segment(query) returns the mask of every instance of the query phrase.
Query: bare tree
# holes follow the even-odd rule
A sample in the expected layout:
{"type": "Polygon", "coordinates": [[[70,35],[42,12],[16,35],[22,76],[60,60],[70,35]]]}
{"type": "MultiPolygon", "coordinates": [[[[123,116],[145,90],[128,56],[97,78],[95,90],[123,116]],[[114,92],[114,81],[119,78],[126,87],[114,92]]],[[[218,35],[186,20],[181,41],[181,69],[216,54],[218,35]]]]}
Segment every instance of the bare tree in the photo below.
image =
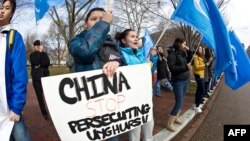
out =
{"type": "MultiPolygon", "coordinates": [[[[201,39],[201,35],[198,31],[191,27],[182,23],[181,22],[179,26],[176,27],[183,33],[183,34],[187,41],[187,43],[191,49],[192,50],[194,50],[195,46],[193,46],[198,44],[198,43],[201,39]]],[[[218,8],[223,9],[226,7],[230,0],[217,0],[217,2],[218,8]]],[[[173,8],[176,9],[179,2],[179,0],[170,0],[170,2],[173,8]]]]}
{"type": "Polygon", "coordinates": [[[24,9],[27,8],[33,7],[34,3],[33,1],[27,0],[17,0],[16,3],[16,10],[14,15],[12,19],[12,22],[14,22],[19,18],[23,18],[26,16],[19,16],[23,14],[24,14],[24,9]]]}
{"type": "Polygon", "coordinates": [[[26,37],[25,37],[26,51],[28,62],[30,59],[29,58],[30,54],[34,51],[33,44],[33,43],[36,38],[36,34],[35,33],[31,34],[32,33],[27,33],[26,37]]]}
{"type": "MultiPolygon", "coordinates": [[[[53,22],[52,22],[49,29],[48,33],[49,39],[48,37],[48,42],[50,46],[50,51],[49,55],[51,59],[52,59],[54,63],[57,63],[60,67],[61,63],[61,60],[65,60],[65,56],[66,46],[65,41],[61,33],[60,34],[60,30],[58,26],[53,22]]],[[[64,21],[60,21],[62,22],[64,21]]],[[[62,24],[64,23],[60,23],[62,24]]]]}
{"type": "Polygon", "coordinates": [[[138,34],[140,33],[142,28],[151,28],[156,26],[158,25],[154,23],[156,22],[158,17],[156,16],[151,12],[149,11],[154,11],[159,14],[159,12],[157,8],[158,6],[158,1],[146,0],[114,0],[114,6],[115,4],[114,11],[114,16],[115,14],[114,22],[113,24],[119,28],[130,28],[135,30],[139,33],[138,34]]]}
{"type": "Polygon", "coordinates": [[[90,8],[94,2],[96,0],[89,0],[84,3],[83,2],[82,0],[63,0],[65,1],[65,5],[62,7],[53,7],[53,8],[49,13],[49,14],[53,21],[59,29],[59,33],[61,34],[64,39],[66,44],[70,43],[69,42],[75,35],[77,33],[83,28],[83,24],[85,16],[86,16],[87,12],[90,8]],[[62,10],[62,8],[66,9],[67,10],[62,10]],[[63,21],[64,22],[59,22],[59,21],[63,21]]]}

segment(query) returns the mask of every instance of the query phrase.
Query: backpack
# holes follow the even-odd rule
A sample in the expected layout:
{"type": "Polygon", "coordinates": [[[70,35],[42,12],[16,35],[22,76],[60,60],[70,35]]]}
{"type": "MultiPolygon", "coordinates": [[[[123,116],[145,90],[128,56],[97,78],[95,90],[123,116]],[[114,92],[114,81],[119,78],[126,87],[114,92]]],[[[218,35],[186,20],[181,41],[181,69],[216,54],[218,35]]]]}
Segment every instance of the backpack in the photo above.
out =
{"type": "Polygon", "coordinates": [[[11,53],[13,49],[14,38],[15,36],[16,30],[12,29],[11,28],[7,35],[8,41],[8,48],[10,52],[11,53]]]}

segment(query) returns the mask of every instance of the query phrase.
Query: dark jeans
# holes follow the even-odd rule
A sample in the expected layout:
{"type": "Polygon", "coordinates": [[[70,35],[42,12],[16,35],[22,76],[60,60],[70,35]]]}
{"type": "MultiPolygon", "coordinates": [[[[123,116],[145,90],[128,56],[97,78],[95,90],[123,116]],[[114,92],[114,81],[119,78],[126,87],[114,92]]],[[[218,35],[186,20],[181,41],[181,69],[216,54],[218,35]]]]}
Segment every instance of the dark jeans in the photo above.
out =
{"type": "Polygon", "coordinates": [[[115,137],[112,137],[106,140],[107,141],[118,141],[119,140],[118,136],[113,136],[115,137]]]}
{"type": "Polygon", "coordinates": [[[209,87],[211,79],[212,78],[208,78],[208,81],[203,83],[206,85],[204,85],[205,87],[205,94],[204,95],[208,94],[207,93],[210,89],[209,90],[210,85],[209,87]]]}
{"type": "Polygon", "coordinates": [[[21,114],[20,119],[19,121],[14,123],[14,128],[13,126],[12,132],[10,137],[10,141],[31,141],[31,139],[26,126],[22,116],[21,114]]]}
{"type": "Polygon", "coordinates": [[[195,103],[197,108],[200,104],[202,100],[202,98],[205,94],[205,87],[204,78],[200,78],[200,76],[199,75],[195,75],[195,79],[197,83],[197,87],[195,97],[195,103]]]}
{"type": "Polygon", "coordinates": [[[178,112],[181,108],[183,104],[185,94],[186,94],[187,87],[189,82],[189,79],[184,79],[180,80],[176,80],[171,83],[173,83],[172,87],[173,85],[173,89],[175,96],[175,105],[171,112],[171,115],[176,116],[178,112]]]}
{"type": "Polygon", "coordinates": [[[43,95],[43,91],[41,81],[37,80],[34,80],[33,78],[32,83],[33,81],[33,86],[35,90],[35,91],[38,101],[40,109],[43,115],[44,116],[48,114],[46,109],[45,102],[43,95]]]}

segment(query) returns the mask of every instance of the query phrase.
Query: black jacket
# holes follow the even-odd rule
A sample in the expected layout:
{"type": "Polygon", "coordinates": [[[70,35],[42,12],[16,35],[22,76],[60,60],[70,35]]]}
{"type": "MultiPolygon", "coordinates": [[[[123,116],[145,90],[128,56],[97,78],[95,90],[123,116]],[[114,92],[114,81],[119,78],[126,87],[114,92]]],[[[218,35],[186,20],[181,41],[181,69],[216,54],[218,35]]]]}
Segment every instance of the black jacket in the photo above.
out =
{"type": "Polygon", "coordinates": [[[48,56],[47,53],[43,52],[34,51],[34,52],[30,54],[31,69],[31,73],[32,79],[36,80],[40,80],[42,78],[40,77],[49,76],[49,72],[48,68],[50,64],[50,61],[48,56]],[[39,66],[40,64],[40,67],[36,68],[35,67],[35,66],[39,66]]]}
{"type": "Polygon", "coordinates": [[[112,38],[108,35],[106,40],[104,42],[102,47],[98,53],[99,58],[100,60],[100,64],[102,68],[104,64],[110,61],[118,61],[121,65],[121,58],[119,50],[114,40],[112,40],[112,38]]]}
{"type": "Polygon", "coordinates": [[[167,67],[167,62],[165,57],[163,53],[159,53],[159,55],[157,63],[157,80],[161,80],[166,78],[169,79],[170,74],[167,67]]]}
{"type": "Polygon", "coordinates": [[[169,52],[168,59],[167,57],[168,62],[168,66],[171,73],[171,80],[174,81],[184,79],[188,79],[190,75],[188,66],[187,65],[188,61],[187,60],[189,57],[187,53],[185,52],[180,51],[176,50],[172,50],[174,51],[169,52]]]}

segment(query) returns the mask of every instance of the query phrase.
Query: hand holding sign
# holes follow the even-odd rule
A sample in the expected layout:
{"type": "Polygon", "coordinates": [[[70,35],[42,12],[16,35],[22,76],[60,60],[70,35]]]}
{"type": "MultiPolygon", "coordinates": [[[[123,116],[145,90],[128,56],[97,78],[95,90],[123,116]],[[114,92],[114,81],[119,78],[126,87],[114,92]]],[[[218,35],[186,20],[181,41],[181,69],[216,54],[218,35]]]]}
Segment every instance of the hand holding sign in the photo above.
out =
{"type": "Polygon", "coordinates": [[[119,66],[119,62],[115,61],[109,61],[111,62],[107,62],[103,67],[103,70],[104,74],[105,74],[109,77],[113,76],[115,74],[116,70],[119,66]]]}

